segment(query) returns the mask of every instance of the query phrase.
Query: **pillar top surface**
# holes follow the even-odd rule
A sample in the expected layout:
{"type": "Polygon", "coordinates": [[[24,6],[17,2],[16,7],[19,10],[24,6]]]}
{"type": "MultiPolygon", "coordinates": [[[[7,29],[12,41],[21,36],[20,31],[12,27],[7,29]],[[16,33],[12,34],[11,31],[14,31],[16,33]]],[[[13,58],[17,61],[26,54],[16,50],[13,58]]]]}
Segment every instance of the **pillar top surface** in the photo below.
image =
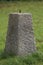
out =
{"type": "Polygon", "coordinates": [[[9,13],[12,15],[33,15],[30,13],[9,13]]]}

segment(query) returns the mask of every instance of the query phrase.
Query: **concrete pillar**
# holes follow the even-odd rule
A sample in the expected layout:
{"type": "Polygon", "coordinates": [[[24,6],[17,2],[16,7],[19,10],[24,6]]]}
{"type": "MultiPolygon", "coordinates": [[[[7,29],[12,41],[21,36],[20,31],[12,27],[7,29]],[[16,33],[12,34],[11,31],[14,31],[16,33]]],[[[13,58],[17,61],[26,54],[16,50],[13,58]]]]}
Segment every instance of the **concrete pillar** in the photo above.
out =
{"type": "Polygon", "coordinates": [[[12,15],[11,13],[9,17],[8,28],[6,40],[5,51],[5,52],[9,54],[20,55],[18,56],[27,55],[30,53],[34,52],[36,48],[35,49],[34,36],[32,25],[32,15],[29,13],[12,13],[12,15]]]}

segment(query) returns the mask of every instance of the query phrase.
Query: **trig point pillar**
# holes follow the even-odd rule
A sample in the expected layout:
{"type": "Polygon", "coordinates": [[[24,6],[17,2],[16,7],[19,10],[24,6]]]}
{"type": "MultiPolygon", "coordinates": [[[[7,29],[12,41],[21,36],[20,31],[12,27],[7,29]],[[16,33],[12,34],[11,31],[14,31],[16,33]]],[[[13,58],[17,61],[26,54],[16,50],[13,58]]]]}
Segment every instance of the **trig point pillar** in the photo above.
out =
{"type": "Polygon", "coordinates": [[[5,52],[9,54],[20,55],[18,56],[22,55],[21,56],[25,55],[29,55],[27,54],[34,52],[36,48],[35,49],[34,37],[32,25],[32,17],[30,13],[12,13],[12,15],[11,13],[9,17],[8,28],[6,40],[5,51],[5,52]]]}

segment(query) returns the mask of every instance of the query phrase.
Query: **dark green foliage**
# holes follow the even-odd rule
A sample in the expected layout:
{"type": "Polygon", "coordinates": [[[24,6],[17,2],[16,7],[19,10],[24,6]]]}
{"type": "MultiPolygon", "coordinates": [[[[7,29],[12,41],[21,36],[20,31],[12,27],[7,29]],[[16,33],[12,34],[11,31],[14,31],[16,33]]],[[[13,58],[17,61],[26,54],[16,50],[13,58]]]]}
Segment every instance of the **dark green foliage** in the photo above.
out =
{"type": "Polygon", "coordinates": [[[0,0],[1,1],[43,1],[43,0],[0,0]]]}

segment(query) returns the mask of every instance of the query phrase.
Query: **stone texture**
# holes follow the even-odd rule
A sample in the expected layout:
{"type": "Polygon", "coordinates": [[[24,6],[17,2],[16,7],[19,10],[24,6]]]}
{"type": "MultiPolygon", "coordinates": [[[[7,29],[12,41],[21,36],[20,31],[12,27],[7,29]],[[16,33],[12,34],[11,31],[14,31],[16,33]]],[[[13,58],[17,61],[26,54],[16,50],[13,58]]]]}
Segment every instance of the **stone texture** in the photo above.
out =
{"type": "Polygon", "coordinates": [[[8,30],[6,39],[5,52],[9,54],[20,55],[18,56],[22,55],[20,56],[24,55],[28,55],[30,53],[34,52],[36,48],[35,49],[34,37],[32,25],[32,15],[28,13],[12,13],[14,14],[10,14],[9,19],[8,26],[8,30]]]}

